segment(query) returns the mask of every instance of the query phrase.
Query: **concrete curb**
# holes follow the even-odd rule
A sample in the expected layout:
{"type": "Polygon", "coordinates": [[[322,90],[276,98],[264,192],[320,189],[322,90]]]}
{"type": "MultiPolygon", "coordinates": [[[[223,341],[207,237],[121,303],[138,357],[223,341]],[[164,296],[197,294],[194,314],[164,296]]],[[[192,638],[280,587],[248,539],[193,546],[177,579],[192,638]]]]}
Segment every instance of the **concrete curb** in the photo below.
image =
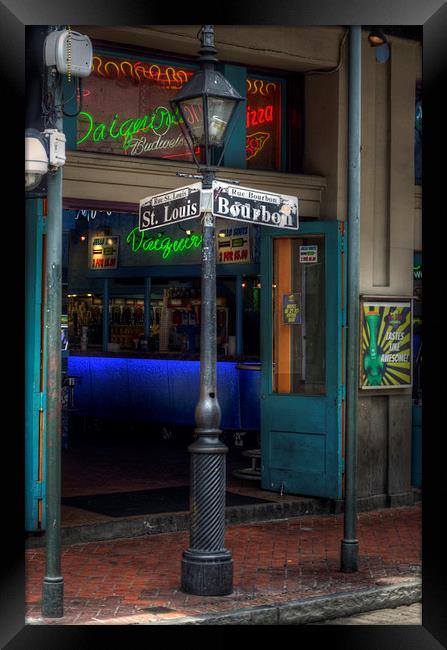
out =
{"type": "MultiPolygon", "coordinates": [[[[189,530],[190,520],[189,512],[180,512],[155,515],[150,515],[77,526],[65,526],[61,528],[61,543],[65,545],[134,537],[164,533],[171,533],[189,530]]],[[[242,506],[235,506],[227,507],[225,513],[225,525],[231,525],[264,522],[306,515],[326,515],[331,513],[330,499],[303,498],[296,501],[283,503],[273,502],[242,506]]],[[[36,548],[45,546],[45,533],[37,536],[29,535],[25,542],[25,548],[36,548]]]]}
{"type": "Polygon", "coordinates": [[[412,580],[403,584],[380,587],[367,588],[352,592],[339,592],[331,595],[298,600],[274,605],[240,609],[192,617],[171,618],[167,620],[139,622],[143,625],[288,625],[302,625],[330,619],[343,617],[380,609],[393,608],[403,605],[409,605],[421,601],[422,595],[422,585],[420,580],[412,580]]]}
{"type": "MultiPolygon", "coordinates": [[[[62,526],[61,531],[61,544],[67,545],[141,536],[156,534],[181,532],[189,529],[190,521],[189,512],[184,512],[142,516],[75,526],[62,526]]],[[[266,522],[276,520],[308,515],[320,515],[341,514],[343,510],[343,501],[337,502],[330,499],[302,497],[295,501],[281,502],[273,502],[249,505],[227,507],[225,515],[225,525],[233,525],[266,522]]],[[[25,540],[25,549],[45,547],[45,532],[36,534],[28,533],[25,540]]],[[[358,502],[358,511],[365,511],[379,507],[388,507],[384,505],[358,502]]],[[[415,497],[410,505],[414,505],[420,501],[415,497]]]]}

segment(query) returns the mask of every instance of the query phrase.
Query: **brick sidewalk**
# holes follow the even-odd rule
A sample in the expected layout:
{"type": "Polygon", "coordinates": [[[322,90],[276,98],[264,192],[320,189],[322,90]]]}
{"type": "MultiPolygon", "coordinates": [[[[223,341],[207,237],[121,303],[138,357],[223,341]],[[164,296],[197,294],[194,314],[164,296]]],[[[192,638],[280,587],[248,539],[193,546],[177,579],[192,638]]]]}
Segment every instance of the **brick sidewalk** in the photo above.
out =
{"type": "Polygon", "coordinates": [[[188,547],[189,534],[184,532],[102,542],[64,546],[62,552],[62,574],[64,578],[64,617],[60,619],[41,619],[41,596],[45,562],[44,548],[26,550],[26,614],[28,623],[81,624],[166,622],[177,618],[238,609],[285,603],[289,601],[346,592],[419,578],[421,566],[421,504],[412,506],[364,512],[358,514],[359,572],[346,574],[339,571],[341,541],[343,537],[343,515],[309,516],[245,525],[229,526],[226,530],[226,546],[232,553],[234,564],[234,593],[224,597],[204,597],[185,594],[179,590],[182,551],[188,547]]]}

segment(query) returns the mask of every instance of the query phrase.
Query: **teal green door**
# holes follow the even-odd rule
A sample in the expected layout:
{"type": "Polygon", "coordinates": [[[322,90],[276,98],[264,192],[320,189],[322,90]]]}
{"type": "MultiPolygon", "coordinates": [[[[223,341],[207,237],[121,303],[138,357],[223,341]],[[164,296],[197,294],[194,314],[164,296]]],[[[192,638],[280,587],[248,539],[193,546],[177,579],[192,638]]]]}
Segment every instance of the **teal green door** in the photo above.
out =
{"type": "Polygon", "coordinates": [[[332,222],[302,222],[296,235],[290,231],[263,228],[261,238],[261,272],[262,284],[261,317],[262,328],[261,337],[261,428],[262,488],[283,493],[334,498],[342,498],[343,471],[344,357],[344,279],[345,267],[343,250],[344,224],[332,222]]]}

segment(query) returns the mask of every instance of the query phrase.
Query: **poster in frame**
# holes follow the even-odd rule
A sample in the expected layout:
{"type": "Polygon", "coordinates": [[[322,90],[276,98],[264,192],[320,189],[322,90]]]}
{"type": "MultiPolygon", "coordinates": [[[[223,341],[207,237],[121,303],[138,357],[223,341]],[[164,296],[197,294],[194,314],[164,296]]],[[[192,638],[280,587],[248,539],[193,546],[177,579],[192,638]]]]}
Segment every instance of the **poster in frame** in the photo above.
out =
{"type": "Polygon", "coordinates": [[[391,298],[362,296],[360,302],[360,341],[359,345],[360,357],[359,382],[361,390],[392,390],[412,387],[412,335],[413,331],[412,314],[412,298],[391,298]]]}

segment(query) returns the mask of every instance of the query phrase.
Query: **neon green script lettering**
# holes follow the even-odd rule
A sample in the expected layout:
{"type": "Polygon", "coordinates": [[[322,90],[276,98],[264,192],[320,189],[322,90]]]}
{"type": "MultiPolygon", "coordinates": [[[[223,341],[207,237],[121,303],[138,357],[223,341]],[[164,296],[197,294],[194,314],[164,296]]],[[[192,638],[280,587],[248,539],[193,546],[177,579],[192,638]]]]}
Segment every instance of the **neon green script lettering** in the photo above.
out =
{"type": "Polygon", "coordinates": [[[129,232],[126,241],[131,247],[133,253],[140,251],[149,252],[158,251],[162,252],[162,259],[168,259],[174,253],[178,253],[183,252],[192,248],[199,248],[202,244],[202,236],[193,233],[185,237],[174,239],[170,236],[159,233],[153,237],[146,238],[145,231],[141,232],[137,226],[129,232]]]}
{"type": "Polygon", "coordinates": [[[172,125],[176,125],[183,122],[181,118],[178,114],[178,107],[174,115],[164,107],[157,107],[152,113],[150,117],[147,114],[142,117],[131,117],[121,122],[118,129],[117,122],[119,118],[119,114],[115,113],[110,125],[103,122],[95,122],[92,115],[82,110],[79,114],[80,120],[86,119],[87,123],[87,131],[77,142],[78,145],[91,138],[94,142],[104,141],[107,135],[115,139],[119,137],[123,138],[123,148],[127,150],[132,142],[134,133],[145,132],[152,128],[157,135],[164,125],[167,132],[172,125]]]}

